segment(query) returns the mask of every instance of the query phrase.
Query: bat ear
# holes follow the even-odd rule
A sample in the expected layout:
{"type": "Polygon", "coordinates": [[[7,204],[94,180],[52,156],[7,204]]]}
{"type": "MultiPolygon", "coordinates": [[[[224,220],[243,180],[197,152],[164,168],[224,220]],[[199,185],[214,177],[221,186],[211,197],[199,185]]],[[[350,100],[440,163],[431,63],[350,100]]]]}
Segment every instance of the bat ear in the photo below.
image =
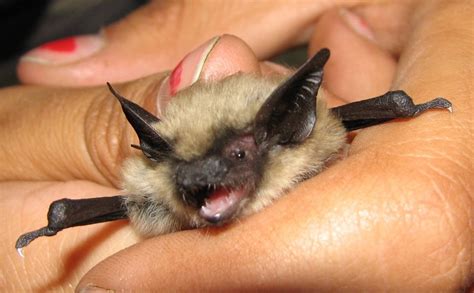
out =
{"type": "Polygon", "coordinates": [[[171,149],[170,145],[160,136],[152,125],[160,121],[157,117],[147,111],[138,105],[128,100],[116,92],[108,82],[107,84],[113,95],[117,98],[127,119],[134,129],[140,141],[140,148],[147,157],[153,160],[157,160],[164,155],[166,155],[171,149]]]}
{"type": "Polygon", "coordinates": [[[316,120],[316,95],[321,84],[323,75],[323,68],[329,57],[330,53],[329,49],[322,49],[318,53],[299,68],[294,75],[274,90],[266,101],[262,106],[256,116],[255,134],[255,141],[259,144],[265,142],[269,144],[280,144],[299,143],[305,140],[311,133],[314,127],[316,120]]]}

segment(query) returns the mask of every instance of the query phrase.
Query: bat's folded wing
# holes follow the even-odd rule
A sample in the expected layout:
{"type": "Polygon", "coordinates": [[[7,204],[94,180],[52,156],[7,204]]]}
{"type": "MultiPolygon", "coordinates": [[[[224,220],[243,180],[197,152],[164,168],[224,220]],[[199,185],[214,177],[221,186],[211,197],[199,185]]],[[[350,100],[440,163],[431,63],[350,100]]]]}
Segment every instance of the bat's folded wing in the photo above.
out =
{"type": "Polygon", "coordinates": [[[341,119],[342,123],[348,131],[355,130],[383,123],[390,120],[398,118],[408,118],[415,117],[429,109],[445,109],[452,110],[452,103],[443,98],[437,98],[422,104],[415,105],[411,97],[402,91],[391,91],[381,96],[348,104],[330,109],[334,114],[341,119]]]}
{"type": "Polygon", "coordinates": [[[51,204],[48,213],[48,224],[47,226],[34,231],[23,234],[18,239],[15,246],[20,254],[22,255],[21,249],[26,246],[35,239],[42,236],[52,236],[64,229],[76,226],[86,225],[122,219],[127,219],[127,210],[124,201],[126,196],[113,196],[111,197],[105,197],[73,200],[71,199],[63,199],[55,201],[51,204]]]}

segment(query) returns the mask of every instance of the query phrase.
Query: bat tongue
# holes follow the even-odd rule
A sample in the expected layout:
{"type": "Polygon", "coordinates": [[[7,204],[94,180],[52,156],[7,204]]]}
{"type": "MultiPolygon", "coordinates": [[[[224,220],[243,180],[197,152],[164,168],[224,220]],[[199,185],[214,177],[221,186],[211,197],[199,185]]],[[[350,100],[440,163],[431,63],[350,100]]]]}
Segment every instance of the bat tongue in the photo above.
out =
{"type": "Polygon", "coordinates": [[[201,217],[214,224],[219,223],[228,219],[233,215],[239,206],[240,201],[244,198],[246,194],[243,188],[233,189],[228,189],[221,187],[215,190],[205,201],[199,212],[201,217]]]}

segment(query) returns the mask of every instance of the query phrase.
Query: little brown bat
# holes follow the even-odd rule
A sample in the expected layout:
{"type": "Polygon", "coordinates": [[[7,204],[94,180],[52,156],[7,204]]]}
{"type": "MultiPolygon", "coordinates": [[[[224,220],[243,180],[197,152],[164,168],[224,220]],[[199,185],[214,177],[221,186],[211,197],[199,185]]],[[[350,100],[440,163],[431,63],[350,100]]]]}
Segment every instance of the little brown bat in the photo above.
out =
{"type": "Polygon", "coordinates": [[[19,251],[39,236],[51,236],[65,228],[127,218],[141,235],[148,237],[185,229],[224,224],[236,218],[252,214],[266,206],[300,182],[317,174],[346,144],[346,132],[389,121],[396,118],[414,117],[428,109],[439,108],[451,109],[451,103],[443,98],[437,98],[423,104],[415,105],[410,97],[402,91],[390,91],[381,96],[328,109],[318,91],[323,79],[323,68],[329,57],[329,49],[322,49],[286,80],[282,77],[266,77],[239,73],[217,82],[199,82],[177,94],[168,105],[161,120],[134,103],[121,96],[109,85],[110,90],[120,103],[125,115],[137,134],[141,144],[132,146],[141,150],[141,155],[130,158],[125,164],[123,170],[123,187],[127,195],[78,200],[62,199],[52,203],[48,213],[48,226],[20,236],[16,244],[19,251]]]}

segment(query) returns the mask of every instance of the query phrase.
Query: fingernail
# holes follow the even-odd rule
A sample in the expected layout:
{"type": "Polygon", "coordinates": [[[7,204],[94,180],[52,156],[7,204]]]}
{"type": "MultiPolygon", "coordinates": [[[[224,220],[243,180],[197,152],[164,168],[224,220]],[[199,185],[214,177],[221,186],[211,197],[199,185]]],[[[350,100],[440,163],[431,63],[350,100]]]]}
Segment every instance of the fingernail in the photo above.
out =
{"type": "Polygon", "coordinates": [[[339,12],[341,16],[345,21],[348,26],[355,32],[363,37],[372,41],[374,41],[375,37],[373,32],[366,21],[362,18],[356,14],[346,9],[340,9],[339,12]]]}
{"type": "Polygon", "coordinates": [[[76,36],[64,38],[46,43],[28,52],[19,60],[22,62],[29,62],[47,65],[57,65],[75,62],[92,55],[97,52],[103,47],[104,43],[103,37],[99,35],[82,35],[80,36],[76,36]]]}
{"type": "Polygon", "coordinates": [[[170,75],[163,81],[158,93],[157,105],[158,109],[157,113],[161,113],[160,109],[164,109],[164,108],[171,98],[173,96],[179,91],[195,83],[199,78],[208,57],[212,50],[221,38],[222,37],[218,36],[209,40],[185,56],[172,71],[170,75]]]}
{"type": "Polygon", "coordinates": [[[220,38],[219,36],[211,39],[200,46],[185,56],[178,64],[171,73],[169,79],[170,94],[174,95],[180,90],[193,84],[198,80],[208,56],[220,38]]]}
{"type": "Polygon", "coordinates": [[[91,285],[89,285],[78,290],[77,291],[77,292],[82,293],[111,293],[115,292],[115,290],[109,289],[107,289],[91,285]]]}

